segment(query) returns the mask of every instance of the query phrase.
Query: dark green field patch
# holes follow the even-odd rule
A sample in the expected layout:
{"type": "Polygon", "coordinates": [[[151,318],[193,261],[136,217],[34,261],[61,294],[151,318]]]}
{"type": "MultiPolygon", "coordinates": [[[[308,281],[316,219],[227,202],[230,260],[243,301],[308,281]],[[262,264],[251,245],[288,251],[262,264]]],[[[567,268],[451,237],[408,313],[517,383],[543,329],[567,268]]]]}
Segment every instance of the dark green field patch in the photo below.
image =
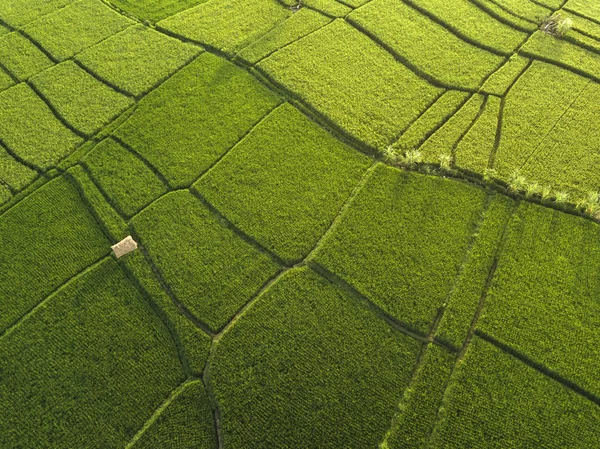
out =
{"type": "Polygon", "coordinates": [[[258,66],[277,82],[286,87],[354,137],[381,150],[394,141],[400,131],[409,125],[426,107],[440,91],[427,83],[398,62],[388,53],[363,34],[353,28],[342,20],[336,20],[331,24],[264,59],[258,66]]]}
{"type": "Polygon", "coordinates": [[[483,448],[488,449],[557,448],[589,449],[597,445],[598,438],[598,423],[600,419],[600,409],[597,405],[569,390],[554,380],[529,367],[510,355],[502,352],[486,341],[475,337],[471,344],[464,360],[460,365],[447,392],[440,414],[441,419],[428,446],[443,449],[483,448]]]}
{"type": "Polygon", "coordinates": [[[59,121],[48,107],[27,84],[22,83],[0,93],[0,140],[10,149],[23,159],[39,167],[46,169],[52,167],[74,150],[83,140],[66,127],[59,121]]]}
{"type": "Polygon", "coordinates": [[[24,31],[37,42],[57,60],[62,61],[101,41],[135,23],[117,13],[99,0],[79,0],[24,27],[24,31]]]}
{"type": "Polygon", "coordinates": [[[81,160],[89,170],[91,174],[115,205],[116,209],[129,217],[133,215],[153,200],[167,192],[166,188],[159,178],[139,159],[113,139],[109,138],[100,143],[81,160]]]}
{"type": "Polygon", "coordinates": [[[439,307],[446,301],[467,250],[484,204],[485,192],[466,184],[437,177],[429,177],[401,171],[380,165],[357,196],[338,226],[322,244],[315,256],[316,261],[343,279],[392,316],[426,335],[439,307]]]}
{"type": "Polygon", "coordinates": [[[409,378],[420,348],[419,342],[393,330],[383,321],[335,286],[306,267],[288,273],[268,289],[237,323],[220,339],[210,366],[210,376],[221,411],[224,446],[230,449],[255,448],[374,448],[382,440],[409,378]]]}
{"type": "Polygon", "coordinates": [[[76,59],[99,76],[133,95],[140,96],[146,93],[181,67],[193,59],[201,50],[193,46],[179,41],[141,25],[137,25],[126,29],[77,55],[76,59]]]}
{"type": "Polygon", "coordinates": [[[207,200],[223,213],[238,227],[290,264],[298,261],[307,255],[327,229],[371,162],[368,158],[341,143],[286,103],[273,112],[263,121],[194,186],[207,200]]]}
{"type": "Polygon", "coordinates": [[[43,70],[53,65],[53,62],[38,48],[30,41],[18,32],[14,32],[0,36],[0,63],[14,76],[21,81],[24,81],[43,70]]]}
{"type": "Polygon", "coordinates": [[[7,329],[55,289],[71,277],[110,251],[109,243],[99,229],[90,213],[85,209],[77,192],[64,178],[59,178],[45,185],[0,217],[0,299],[0,332],[7,329]]]}
{"type": "Polygon", "coordinates": [[[0,92],[7,89],[15,84],[14,80],[13,79],[10,74],[1,68],[0,69],[0,92]]]}
{"type": "Polygon", "coordinates": [[[10,189],[6,185],[2,184],[0,184],[0,205],[2,205],[8,202],[12,199],[13,196],[10,189]]]}
{"type": "MultiPolygon", "coordinates": [[[[129,282],[113,260],[107,259],[67,285],[47,300],[8,334],[0,337],[0,447],[27,447],[64,448],[69,447],[123,447],[183,378],[177,351],[164,326],[129,282]]],[[[61,266],[61,261],[52,266],[61,266]]]]}
{"type": "Polygon", "coordinates": [[[20,191],[35,180],[39,175],[33,170],[15,160],[6,150],[1,144],[0,146],[0,181],[5,183],[16,191],[20,191]]]}
{"type": "Polygon", "coordinates": [[[278,266],[273,260],[250,245],[225,226],[196,198],[188,192],[181,191],[168,194],[154,203],[133,219],[133,224],[151,258],[175,296],[200,320],[214,330],[218,330],[228,322],[233,316],[260,288],[270,278],[278,271],[278,266]]]}
{"type": "Polygon", "coordinates": [[[185,449],[214,449],[216,445],[216,438],[212,412],[207,394],[201,381],[195,380],[184,384],[156,419],[151,422],[149,426],[134,443],[126,449],[151,449],[162,448],[185,449]]]}
{"type": "Polygon", "coordinates": [[[30,80],[41,93],[56,109],[68,123],[81,132],[87,135],[92,135],[133,104],[133,100],[117,92],[108,86],[102,83],[82,69],[72,61],[66,61],[47,70],[35,76],[30,80]]]}
{"type": "Polygon", "coordinates": [[[245,71],[214,55],[205,53],[141,102],[132,117],[114,133],[117,136],[152,163],[174,187],[187,187],[203,172],[209,168],[271,110],[282,101],[245,71]]]}

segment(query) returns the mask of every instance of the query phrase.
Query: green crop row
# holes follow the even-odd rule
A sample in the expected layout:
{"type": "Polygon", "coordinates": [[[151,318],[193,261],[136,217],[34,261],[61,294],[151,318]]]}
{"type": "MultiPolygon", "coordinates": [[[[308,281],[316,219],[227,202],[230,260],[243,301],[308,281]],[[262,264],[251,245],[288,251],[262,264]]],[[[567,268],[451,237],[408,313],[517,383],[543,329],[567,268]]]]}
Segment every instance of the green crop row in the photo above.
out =
{"type": "Polygon", "coordinates": [[[64,7],[77,0],[46,0],[42,1],[22,0],[3,0],[0,4],[0,18],[13,27],[19,27],[35,20],[42,16],[64,7]]]}
{"type": "Polygon", "coordinates": [[[28,167],[18,162],[8,153],[4,147],[0,144],[0,181],[3,182],[15,191],[20,191],[33,182],[38,176],[36,172],[28,167]]]}
{"type": "Polygon", "coordinates": [[[536,23],[551,14],[552,10],[546,7],[542,6],[535,2],[519,0],[482,0],[486,3],[495,3],[516,16],[534,23],[536,23]]]}
{"type": "Polygon", "coordinates": [[[600,369],[600,339],[596,317],[600,312],[598,297],[600,290],[600,280],[597,275],[600,268],[600,229],[596,224],[584,219],[528,203],[523,203],[510,223],[509,232],[505,248],[500,257],[497,270],[488,295],[479,328],[507,345],[596,395],[600,397],[600,384],[597,373],[600,369]]]}
{"type": "MultiPolygon", "coordinates": [[[[339,18],[344,17],[352,11],[352,9],[336,0],[303,0],[301,4],[308,6],[317,10],[331,17],[337,17],[339,18]]],[[[295,0],[284,0],[286,4],[290,4],[290,6],[294,6],[299,3],[295,0]]]]}
{"type": "Polygon", "coordinates": [[[143,25],[138,25],[127,28],[123,31],[80,53],[75,57],[79,62],[98,76],[132,95],[141,96],[149,91],[200,53],[200,49],[167,36],[143,25]]]}
{"type": "Polygon", "coordinates": [[[133,444],[128,445],[125,449],[151,449],[173,447],[180,449],[214,449],[217,445],[212,412],[207,394],[201,381],[186,382],[171,400],[163,411],[149,426],[133,444]]]}
{"type": "Polygon", "coordinates": [[[13,197],[11,190],[6,186],[5,185],[0,183],[0,205],[3,205],[9,202],[13,197]]]}
{"type": "Polygon", "coordinates": [[[159,28],[195,41],[218,49],[226,53],[234,54],[270,31],[283,21],[292,15],[292,11],[275,0],[238,0],[234,5],[228,0],[208,0],[199,5],[175,16],[164,20],[158,23],[159,28]]]}
{"type": "Polygon", "coordinates": [[[527,32],[532,32],[537,29],[537,25],[530,21],[518,17],[508,12],[505,8],[501,7],[495,2],[491,0],[469,0],[474,4],[488,14],[500,21],[516,29],[527,32]]]}
{"type": "Polygon", "coordinates": [[[144,207],[167,191],[165,186],[147,166],[139,159],[113,139],[107,138],[100,143],[82,159],[82,163],[86,166],[94,180],[98,183],[114,205],[115,209],[127,217],[131,217],[144,207]]]}
{"type": "Polygon", "coordinates": [[[416,5],[424,9],[450,27],[472,40],[493,48],[497,51],[508,54],[513,53],[518,46],[526,39],[527,35],[495,19],[468,0],[454,0],[450,2],[442,0],[410,0],[406,3],[416,5]]]}
{"type": "Polygon", "coordinates": [[[5,299],[0,302],[0,332],[7,329],[55,289],[68,279],[110,251],[109,243],[96,224],[93,218],[83,205],[77,191],[63,178],[58,178],[46,184],[0,217],[0,236],[2,236],[2,251],[0,251],[0,297],[5,299]]]}
{"type": "Polygon", "coordinates": [[[316,261],[350,284],[389,314],[414,329],[427,334],[439,308],[445,303],[463,261],[485,201],[485,192],[467,184],[437,177],[424,176],[380,165],[354,200],[352,205],[337,227],[326,239],[316,253],[316,261]]]}
{"type": "MultiPolygon", "coordinates": [[[[11,332],[0,338],[0,352],[2,356],[2,381],[0,385],[0,447],[29,447],[62,448],[71,447],[123,447],[151,415],[173,388],[181,382],[183,376],[176,349],[167,331],[140,294],[128,281],[114,260],[108,258],[73,280],[49,298],[11,332]]],[[[62,266],[66,261],[43,258],[52,268],[62,266]]],[[[36,282],[33,278],[17,284],[22,288],[36,282]]]]}
{"type": "Polygon", "coordinates": [[[35,87],[53,106],[68,123],[81,132],[87,135],[95,134],[100,129],[133,104],[134,100],[115,91],[89,74],[72,61],[66,61],[47,70],[33,77],[30,81],[35,87]]]}
{"type": "Polygon", "coordinates": [[[51,14],[46,15],[35,21],[23,27],[23,30],[37,42],[57,60],[62,61],[69,58],[133,24],[134,22],[122,16],[107,6],[100,0],[79,0],[51,14]]]}
{"type": "Polygon", "coordinates": [[[11,75],[7,72],[1,67],[0,68],[0,92],[9,88],[13,86],[15,83],[11,75]]]}
{"type": "MultiPolygon", "coordinates": [[[[592,37],[596,39],[600,39],[600,28],[599,24],[591,20],[578,16],[574,18],[569,14],[569,10],[567,9],[566,14],[572,18],[573,22],[573,30],[585,35],[592,37]]],[[[570,8],[570,5],[575,3],[569,3],[571,4],[566,8],[570,8]]],[[[600,10],[598,15],[600,18],[600,10]]],[[[567,36],[570,34],[568,32],[567,36]]]]}
{"type": "Polygon", "coordinates": [[[485,340],[475,337],[470,346],[465,358],[458,368],[446,393],[440,413],[440,418],[428,447],[439,449],[487,448],[492,449],[543,448],[559,449],[563,448],[588,449],[597,445],[600,409],[597,405],[493,346],[485,340]]]}
{"type": "Polygon", "coordinates": [[[459,38],[440,25],[404,3],[394,0],[374,0],[349,15],[349,20],[367,30],[424,73],[447,85],[477,90],[490,73],[502,64],[504,58],[481,49],[459,38]]]}
{"type": "Polygon", "coordinates": [[[48,107],[27,84],[22,83],[0,93],[0,141],[21,158],[35,165],[46,169],[56,164],[75,149],[83,140],[63,125],[48,107]]]}
{"type": "Polygon", "coordinates": [[[398,133],[409,125],[440,93],[440,89],[433,87],[396,61],[391,55],[365,35],[341,20],[336,20],[329,25],[273,54],[258,64],[258,68],[275,81],[290,90],[293,94],[312,106],[336,125],[367,145],[382,150],[395,140],[398,133]],[[365,77],[366,72],[371,76],[365,77]]]}
{"type": "Polygon", "coordinates": [[[436,337],[450,344],[456,348],[461,348],[467,336],[471,323],[486,287],[495,260],[504,230],[515,208],[515,201],[503,195],[495,194],[491,200],[477,233],[476,239],[463,269],[455,285],[445,310],[437,332],[436,337]]]}
{"type": "Polygon", "coordinates": [[[287,263],[291,264],[304,258],[330,226],[339,211],[371,163],[370,159],[342,144],[287,103],[273,112],[248,135],[194,186],[204,197],[245,233],[253,237],[263,246],[275,253],[287,263]]]}
{"type": "Polygon", "coordinates": [[[207,0],[145,0],[141,1],[121,0],[110,0],[116,7],[137,18],[145,21],[156,22],[190,8],[207,0]]]}
{"type": "Polygon", "coordinates": [[[114,134],[144,157],[165,176],[174,187],[189,186],[197,177],[213,165],[223,154],[240,140],[258,122],[282,101],[244,70],[223,59],[206,52],[141,101],[135,113],[114,134]]]}
{"type": "Polygon", "coordinates": [[[594,0],[569,0],[566,5],[566,8],[582,15],[586,17],[589,17],[598,21],[600,20],[600,5],[594,0]]]}
{"type": "Polygon", "coordinates": [[[0,63],[16,78],[23,81],[53,65],[53,62],[38,48],[33,43],[18,32],[14,32],[0,36],[0,63]]]}
{"type": "Polygon", "coordinates": [[[235,56],[253,65],[283,47],[290,44],[303,37],[330,23],[332,19],[311,9],[303,8],[269,32],[246,47],[235,56]]]}
{"type": "Polygon", "coordinates": [[[197,376],[201,376],[207,360],[211,342],[210,337],[193,324],[190,320],[186,318],[163,289],[141,251],[137,251],[120,259],[120,263],[131,273],[145,293],[155,305],[175,336],[179,345],[184,369],[197,376]]]}
{"type": "Polygon", "coordinates": [[[251,448],[297,448],[304,447],[360,449],[377,446],[383,437],[408,382],[420,349],[420,342],[391,329],[386,323],[343,291],[305,266],[286,273],[262,295],[234,326],[222,336],[211,359],[210,378],[220,407],[224,447],[232,449],[251,448]]]}
{"type": "Polygon", "coordinates": [[[522,75],[528,66],[530,61],[522,56],[515,54],[509,58],[503,66],[489,77],[481,87],[481,92],[501,96],[506,95],[509,89],[514,83],[520,75],[522,75]]]}
{"type": "Polygon", "coordinates": [[[173,293],[196,317],[215,331],[223,327],[235,314],[279,269],[278,265],[268,256],[249,244],[220,222],[214,214],[189,192],[180,191],[167,194],[144,210],[132,220],[137,235],[173,293]]]}
{"type": "Polygon", "coordinates": [[[422,362],[413,375],[413,380],[405,392],[391,426],[380,449],[401,449],[405,448],[418,449],[427,449],[428,440],[437,420],[438,410],[455,363],[455,356],[435,344],[427,344],[422,362]]]}

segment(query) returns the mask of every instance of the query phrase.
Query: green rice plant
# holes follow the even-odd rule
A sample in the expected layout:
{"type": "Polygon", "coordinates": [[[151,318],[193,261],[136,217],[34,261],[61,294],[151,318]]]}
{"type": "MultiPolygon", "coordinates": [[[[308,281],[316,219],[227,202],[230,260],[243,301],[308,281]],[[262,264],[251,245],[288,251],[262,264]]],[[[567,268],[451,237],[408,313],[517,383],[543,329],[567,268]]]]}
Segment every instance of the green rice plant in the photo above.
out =
{"type": "Polygon", "coordinates": [[[339,127],[355,138],[381,151],[396,138],[399,130],[407,128],[436,97],[442,91],[433,87],[396,61],[392,56],[366,36],[342,20],[336,20],[329,25],[271,55],[258,64],[258,69],[264,72],[277,83],[283,85],[296,96],[313,107],[339,127]],[[363,73],[370,73],[368,78],[363,73]]]}
{"type": "Polygon", "coordinates": [[[13,197],[13,196],[10,189],[5,185],[0,183],[0,205],[2,205],[10,201],[13,197]]]}
{"type": "Polygon", "coordinates": [[[11,156],[0,143],[0,182],[4,183],[12,189],[16,191],[20,191],[33,182],[38,177],[38,173],[26,166],[20,163],[11,156]]]}
{"type": "Polygon", "coordinates": [[[111,0],[111,3],[117,7],[138,18],[154,23],[193,7],[200,3],[202,3],[207,0],[145,0],[141,1],[123,0],[111,0]]]}
{"type": "Polygon", "coordinates": [[[332,21],[332,19],[314,10],[306,8],[302,8],[297,12],[260,38],[254,41],[239,52],[235,57],[241,59],[251,64],[255,64],[269,55],[326,25],[332,21]]]}
{"type": "Polygon", "coordinates": [[[0,332],[4,331],[16,322],[54,290],[71,277],[110,251],[109,243],[96,224],[93,217],[85,208],[77,192],[62,176],[46,184],[0,217],[0,234],[2,238],[2,250],[0,254],[0,298],[10,298],[10,301],[0,301],[0,332]]]}
{"type": "Polygon", "coordinates": [[[134,103],[133,99],[127,97],[117,92],[108,86],[102,83],[82,69],[72,61],[67,61],[51,68],[33,77],[31,81],[37,90],[46,98],[68,123],[86,135],[91,135],[95,133],[134,103]]]}
{"type": "Polygon", "coordinates": [[[48,107],[27,84],[22,83],[0,93],[0,140],[11,150],[21,158],[41,168],[48,169],[72,152],[83,140],[62,124],[48,107]]]}
{"type": "MultiPolygon", "coordinates": [[[[544,17],[551,12],[550,8],[543,6],[538,3],[528,1],[526,2],[519,0],[494,0],[495,3],[506,9],[516,16],[527,20],[536,22],[540,17],[544,17]]],[[[486,3],[492,3],[491,1],[485,0],[486,3]]]]}
{"type": "Polygon", "coordinates": [[[116,210],[122,212],[125,216],[130,217],[167,191],[166,187],[161,181],[143,162],[112,139],[108,138],[99,143],[92,151],[85,156],[82,160],[94,180],[98,183],[109,198],[115,205],[116,210]]]}
{"type": "Polygon", "coordinates": [[[439,419],[428,446],[442,449],[455,449],[481,446],[484,437],[486,449],[514,449],[526,447],[567,447],[577,449],[586,449],[594,446],[598,438],[596,424],[600,418],[600,410],[597,405],[529,366],[484,340],[476,336],[469,347],[464,360],[457,367],[444,397],[439,419]]]}
{"type": "Polygon", "coordinates": [[[30,23],[23,27],[24,31],[37,42],[56,59],[62,61],[101,41],[135,23],[118,13],[106,5],[100,0],[79,0],[50,14],[44,16],[34,22],[30,23]]]}
{"type": "Polygon", "coordinates": [[[552,190],[550,186],[542,186],[539,193],[540,195],[541,200],[544,202],[550,201],[552,197],[552,190]]]}
{"type": "Polygon", "coordinates": [[[346,281],[390,315],[426,335],[439,307],[447,300],[481,214],[486,196],[484,190],[451,179],[425,176],[409,171],[401,171],[382,164],[377,167],[333,232],[328,235],[315,254],[315,261],[346,281]]]}
{"type": "Polygon", "coordinates": [[[132,219],[135,233],[176,298],[198,319],[214,331],[221,329],[280,268],[273,259],[243,239],[221,222],[202,202],[186,191],[168,193],[132,219]]]}
{"type": "Polygon", "coordinates": [[[539,28],[544,33],[557,37],[562,37],[573,28],[573,21],[570,17],[565,17],[560,13],[558,12],[551,15],[545,17],[541,22],[539,28]]]}
{"type": "Polygon", "coordinates": [[[47,0],[41,1],[19,0],[3,0],[0,4],[0,15],[3,21],[14,27],[19,27],[65,6],[77,0],[47,0]]]}
{"type": "Polygon", "coordinates": [[[523,201],[510,224],[506,243],[498,261],[498,267],[486,299],[485,308],[478,328],[522,354],[594,395],[600,394],[600,383],[596,374],[600,368],[600,358],[593,356],[600,341],[595,317],[600,311],[600,304],[597,300],[597,294],[600,284],[597,273],[600,268],[600,248],[595,244],[600,238],[600,227],[590,220],[523,201]]]}
{"type": "Polygon", "coordinates": [[[260,297],[237,324],[226,332],[216,346],[209,373],[216,400],[225,419],[221,421],[224,447],[232,449],[267,447],[305,447],[334,448],[361,449],[377,446],[387,429],[410,377],[421,346],[420,342],[394,330],[368,307],[306,266],[287,272],[260,297]],[[244,425],[250,419],[254,425],[244,425]]]}
{"type": "Polygon", "coordinates": [[[585,199],[583,204],[585,212],[590,216],[595,216],[600,210],[600,196],[598,192],[594,191],[589,191],[585,199]]]}
{"type": "Polygon", "coordinates": [[[0,92],[9,88],[13,86],[15,83],[12,78],[8,73],[1,69],[0,70],[0,92]]]}
{"type": "Polygon", "coordinates": [[[526,189],[528,184],[526,178],[521,174],[519,170],[514,170],[511,174],[508,179],[509,190],[514,193],[521,193],[527,190],[526,189]]]}
{"type": "Polygon", "coordinates": [[[239,0],[233,8],[228,0],[208,0],[197,6],[170,18],[160,21],[158,27],[200,43],[208,45],[230,54],[234,54],[246,46],[263,36],[293,14],[291,10],[283,7],[275,1],[253,0],[239,0]],[[244,10],[243,14],[235,14],[233,9],[244,10]]]}
{"type": "Polygon", "coordinates": [[[443,153],[439,156],[440,163],[440,167],[444,170],[449,171],[452,169],[453,163],[453,159],[451,154],[443,153]]]}
{"type": "Polygon", "coordinates": [[[558,192],[554,192],[554,201],[558,204],[564,204],[568,202],[569,200],[569,194],[566,192],[560,191],[556,191],[558,192]]]}
{"type": "Polygon", "coordinates": [[[499,4],[492,0],[471,0],[476,6],[484,11],[490,16],[499,18],[499,20],[518,30],[530,33],[536,30],[537,28],[535,21],[529,20],[515,15],[508,11],[505,6],[499,4]]]}
{"type": "Polygon", "coordinates": [[[172,393],[165,403],[165,407],[157,417],[146,424],[128,445],[126,449],[151,449],[170,446],[176,441],[177,446],[183,448],[211,448],[216,447],[216,437],[215,426],[213,422],[213,415],[208,396],[200,379],[185,383],[172,393]]]}
{"type": "MultiPolygon", "coordinates": [[[[568,9],[585,17],[592,19],[598,20],[600,17],[600,5],[593,0],[569,0],[568,5],[568,9]]],[[[579,24],[580,20],[578,17],[577,23],[579,24]]]]}
{"type": "Polygon", "coordinates": [[[539,196],[541,196],[542,187],[539,183],[534,181],[535,182],[530,182],[526,183],[525,188],[525,196],[528,198],[539,196]]]}
{"type": "MultiPolygon", "coordinates": [[[[0,385],[0,447],[18,447],[25,442],[33,447],[124,447],[183,378],[177,350],[166,329],[145,300],[131,284],[112,258],[106,258],[70,281],[49,297],[15,328],[0,339],[3,373],[0,385]]],[[[53,262],[52,267],[60,266],[65,260],[53,262]]]]}
{"type": "Polygon", "coordinates": [[[200,49],[165,35],[142,25],[137,25],[128,28],[77,55],[76,59],[87,68],[102,78],[135,96],[141,96],[149,91],[199,54],[200,49]]]}
{"type": "Polygon", "coordinates": [[[39,48],[37,48],[33,43],[18,32],[14,32],[0,36],[0,63],[14,76],[21,81],[24,81],[54,64],[39,48]]]}
{"type": "Polygon", "coordinates": [[[383,154],[386,162],[393,164],[397,163],[399,158],[398,151],[391,145],[389,145],[384,149],[383,154]]]}
{"type": "Polygon", "coordinates": [[[492,168],[485,168],[483,171],[483,179],[488,182],[498,178],[498,171],[492,168]]]}
{"type": "Polygon", "coordinates": [[[509,89],[526,69],[531,60],[523,57],[518,54],[514,54],[508,59],[504,65],[490,76],[483,84],[480,90],[482,92],[500,96],[506,95],[509,89]]]}
{"type": "Polygon", "coordinates": [[[417,165],[423,162],[423,158],[421,152],[417,149],[412,150],[407,150],[404,154],[400,155],[398,159],[398,163],[402,166],[408,168],[413,168],[417,165]]]}
{"type": "Polygon", "coordinates": [[[218,160],[265,116],[281,102],[280,98],[265,87],[246,71],[223,59],[206,52],[166,82],[158,89],[142,100],[133,115],[113,133],[140,154],[159,170],[173,187],[187,187],[218,160]]]}
{"type": "Polygon", "coordinates": [[[473,45],[461,39],[443,27],[402,2],[391,0],[374,0],[348,15],[349,20],[367,30],[424,73],[447,85],[473,89],[478,89],[483,81],[502,64],[503,58],[473,45]],[[469,64],[469,70],[464,70],[464,64],[469,64]]]}
{"type": "Polygon", "coordinates": [[[298,262],[308,254],[327,230],[373,161],[341,143],[286,102],[274,111],[258,125],[223,158],[220,162],[193,186],[196,190],[239,228],[269,250],[275,253],[289,265],[298,262]]]}
{"type": "MultiPolygon", "coordinates": [[[[336,0],[302,0],[303,6],[313,8],[319,11],[332,17],[342,18],[348,15],[352,10],[352,8],[336,0]]],[[[290,0],[283,0],[286,1],[290,0]]]]}

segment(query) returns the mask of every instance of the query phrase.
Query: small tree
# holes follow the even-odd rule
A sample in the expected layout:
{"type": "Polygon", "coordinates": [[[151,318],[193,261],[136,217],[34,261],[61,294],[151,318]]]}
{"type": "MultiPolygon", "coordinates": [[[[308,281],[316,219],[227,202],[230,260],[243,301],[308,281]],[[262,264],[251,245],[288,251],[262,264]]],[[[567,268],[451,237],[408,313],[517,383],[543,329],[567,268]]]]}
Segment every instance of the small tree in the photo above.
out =
{"type": "Polygon", "coordinates": [[[555,13],[543,19],[540,25],[540,30],[546,33],[556,37],[562,37],[572,28],[573,24],[573,20],[567,17],[563,17],[560,13],[555,13]]]}

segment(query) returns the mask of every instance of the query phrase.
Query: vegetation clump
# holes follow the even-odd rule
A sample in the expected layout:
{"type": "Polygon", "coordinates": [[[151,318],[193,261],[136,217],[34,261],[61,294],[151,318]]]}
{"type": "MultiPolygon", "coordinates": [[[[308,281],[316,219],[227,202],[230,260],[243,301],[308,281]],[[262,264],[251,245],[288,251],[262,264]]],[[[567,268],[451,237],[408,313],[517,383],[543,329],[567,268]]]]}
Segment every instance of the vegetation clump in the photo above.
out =
{"type": "Polygon", "coordinates": [[[540,25],[540,30],[550,35],[557,37],[563,37],[566,33],[572,29],[573,25],[573,20],[559,13],[555,13],[543,19],[540,25]]]}

